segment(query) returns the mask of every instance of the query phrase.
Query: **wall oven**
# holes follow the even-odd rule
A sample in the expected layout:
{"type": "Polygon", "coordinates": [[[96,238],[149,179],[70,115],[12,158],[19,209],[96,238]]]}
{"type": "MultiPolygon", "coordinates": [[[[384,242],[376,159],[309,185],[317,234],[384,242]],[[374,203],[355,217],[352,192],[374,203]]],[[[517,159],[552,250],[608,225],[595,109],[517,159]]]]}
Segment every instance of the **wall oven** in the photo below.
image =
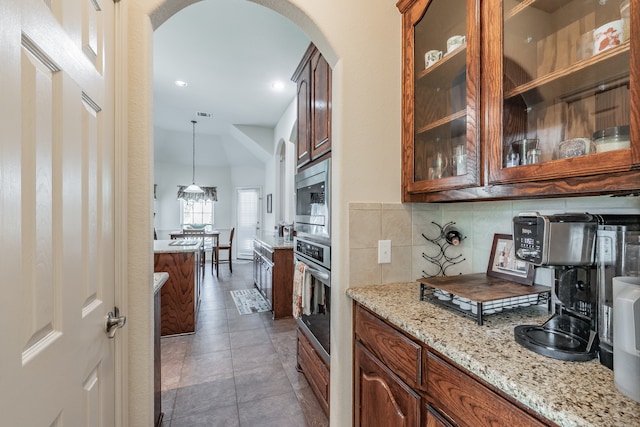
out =
{"type": "Polygon", "coordinates": [[[315,240],[330,241],[330,200],[331,196],[330,191],[331,159],[327,159],[312,166],[296,174],[295,179],[296,208],[295,213],[295,221],[294,228],[298,236],[306,236],[315,240]]]}
{"type": "Polygon", "coordinates": [[[310,298],[314,303],[310,315],[302,315],[297,321],[298,325],[305,333],[326,364],[330,365],[330,311],[331,289],[330,268],[331,264],[330,255],[330,245],[295,236],[294,241],[294,260],[305,263],[311,276],[313,293],[320,292],[323,298],[310,298]]]}

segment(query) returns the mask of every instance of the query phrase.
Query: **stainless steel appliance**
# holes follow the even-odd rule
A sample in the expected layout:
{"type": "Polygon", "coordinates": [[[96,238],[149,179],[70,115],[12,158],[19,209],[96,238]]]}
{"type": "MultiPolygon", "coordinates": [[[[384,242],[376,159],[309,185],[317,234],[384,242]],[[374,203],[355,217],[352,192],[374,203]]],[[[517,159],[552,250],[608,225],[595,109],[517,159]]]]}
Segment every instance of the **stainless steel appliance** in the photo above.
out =
{"type": "Polygon", "coordinates": [[[614,300],[612,283],[614,277],[625,276],[638,276],[638,270],[628,256],[633,249],[640,236],[640,215],[602,215],[600,221],[597,232],[597,261],[598,301],[598,320],[599,354],[600,362],[609,368],[614,370],[613,353],[613,306],[614,300]]]}
{"type": "Polygon", "coordinates": [[[613,364],[613,311],[612,279],[625,273],[625,247],[630,235],[637,234],[640,229],[640,215],[604,215],[586,213],[551,215],[541,215],[537,213],[522,213],[514,219],[514,241],[516,256],[535,265],[553,267],[555,271],[554,294],[554,316],[542,326],[526,325],[518,326],[515,331],[516,341],[533,351],[562,360],[589,360],[599,355],[601,363],[611,368],[613,364]]]}
{"type": "Polygon", "coordinates": [[[331,194],[330,187],[331,165],[331,159],[327,159],[312,166],[296,174],[295,179],[296,206],[294,230],[298,236],[306,236],[314,240],[321,240],[327,243],[330,243],[330,210],[331,194]]]}
{"type": "Polygon", "coordinates": [[[323,293],[322,304],[314,306],[310,315],[303,314],[297,321],[298,325],[306,334],[315,348],[327,365],[330,365],[330,353],[331,283],[331,252],[329,244],[302,238],[295,236],[294,241],[294,257],[296,261],[301,261],[307,265],[306,271],[310,273],[313,283],[312,289],[317,289],[323,293]],[[322,286],[321,291],[315,286],[322,286]]]}
{"type": "Polygon", "coordinates": [[[557,359],[571,361],[586,361],[597,357],[598,343],[596,328],[597,291],[595,276],[595,246],[598,221],[594,215],[584,214],[541,215],[537,213],[522,213],[513,219],[513,236],[516,257],[539,266],[549,266],[554,268],[555,276],[553,293],[554,315],[542,325],[520,325],[515,328],[514,333],[516,342],[537,353],[557,359]]]}

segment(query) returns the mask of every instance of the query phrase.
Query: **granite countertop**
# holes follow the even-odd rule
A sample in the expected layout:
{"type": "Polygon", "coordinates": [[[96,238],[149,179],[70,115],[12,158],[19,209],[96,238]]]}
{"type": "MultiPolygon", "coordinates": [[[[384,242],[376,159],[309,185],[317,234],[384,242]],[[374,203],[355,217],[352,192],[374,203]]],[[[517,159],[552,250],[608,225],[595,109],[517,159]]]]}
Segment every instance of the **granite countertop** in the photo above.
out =
{"type": "Polygon", "coordinates": [[[482,327],[472,319],[466,318],[419,299],[419,283],[395,283],[348,288],[346,294],[391,323],[449,358],[456,363],[550,420],[562,426],[640,426],[640,404],[624,396],[615,388],[613,372],[600,364],[597,359],[589,362],[565,362],[539,355],[517,344],[513,337],[514,327],[521,324],[541,324],[550,317],[545,307],[530,307],[487,316],[482,327]]]}
{"type": "Polygon", "coordinates": [[[154,240],[154,253],[164,253],[187,252],[194,252],[199,251],[203,240],[199,238],[191,240],[196,244],[190,245],[177,245],[176,243],[184,242],[190,239],[163,240],[154,240]]]}
{"type": "Polygon", "coordinates": [[[154,277],[153,290],[154,294],[157,293],[168,279],[169,278],[169,274],[165,272],[156,272],[155,274],[154,272],[154,277]]]}
{"type": "Polygon", "coordinates": [[[286,240],[282,237],[266,236],[256,237],[257,240],[261,242],[275,250],[276,249],[293,249],[293,240],[286,240]]]}

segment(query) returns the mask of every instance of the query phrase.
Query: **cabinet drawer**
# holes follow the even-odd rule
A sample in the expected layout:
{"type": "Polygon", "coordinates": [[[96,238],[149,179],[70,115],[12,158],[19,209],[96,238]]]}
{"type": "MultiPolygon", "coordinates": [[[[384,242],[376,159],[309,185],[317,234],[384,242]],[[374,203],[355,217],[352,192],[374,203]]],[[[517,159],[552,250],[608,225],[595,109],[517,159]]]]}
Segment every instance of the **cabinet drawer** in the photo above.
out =
{"type": "Polygon", "coordinates": [[[329,410],[329,390],[330,386],[329,379],[329,370],[315,350],[304,334],[299,329],[297,334],[298,340],[298,363],[302,371],[314,392],[317,396],[324,411],[328,414],[329,410]]]}
{"type": "Polygon", "coordinates": [[[494,427],[533,426],[537,427],[546,425],[477,381],[459,370],[432,353],[428,353],[427,360],[428,379],[427,383],[428,393],[447,414],[451,415],[460,426],[468,426],[472,427],[489,426],[494,427]]]}
{"type": "Polygon", "coordinates": [[[411,385],[422,386],[423,350],[422,346],[408,338],[403,334],[384,323],[357,304],[355,312],[355,330],[356,338],[370,351],[393,371],[411,385]]]}
{"type": "Polygon", "coordinates": [[[444,417],[434,408],[429,405],[426,405],[425,412],[426,427],[457,427],[451,423],[444,417]]]}

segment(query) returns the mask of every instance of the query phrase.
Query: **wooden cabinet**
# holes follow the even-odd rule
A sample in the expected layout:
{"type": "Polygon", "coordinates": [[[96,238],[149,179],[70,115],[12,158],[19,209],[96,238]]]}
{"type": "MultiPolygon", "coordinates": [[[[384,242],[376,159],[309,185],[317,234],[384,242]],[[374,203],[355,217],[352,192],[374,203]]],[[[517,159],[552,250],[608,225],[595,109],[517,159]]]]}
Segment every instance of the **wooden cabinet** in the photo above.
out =
{"type": "Polygon", "coordinates": [[[354,426],[423,426],[431,427],[452,426],[554,426],[555,424],[541,418],[500,391],[491,387],[414,338],[397,329],[356,303],[354,310],[354,426]]]}
{"type": "Polygon", "coordinates": [[[200,299],[201,278],[200,251],[193,252],[166,252],[154,254],[154,272],[165,272],[169,273],[169,278],[161,290],[161,332],[163,336],[168,335],[194,333],[196,329],[196,322],[200,299]]]}
{"type": "Polygon", "coordinates": [[[428,393],[433,402],[433,406],[448,414],[458,424],[462,426],[479,426],[483,425],[494,426],[545,426],[545,424],[525,412],[506,399],[475,380],[452,364],[448,362],[429,351],[427,364],[428,368],[428,393]]]}
{"type": "Polygon", "coordinates": [[[572,196],[634,193],[640,189],[640,120],[639,96],[640,60],[635,52],[640,45],[640,33],[634,30],[640,23],[640,8],[632,8],[629,20],[621,20],[621,1],[576,0],[515,2],[511,1],[447,0],[400,0],[397,5],[403,16],[403,200],[408,202],[572,196]],[[600,144],[595,140],[600,132],[607,134],[619,132],[619,142],[600,144]],[[449,50],[447,41],[455,35],[465,35],[467,43],[449,50]],[[440,50],[443,56],[431,66],[423,58],[429,50],[440,50]],[[599,28],[610,29],[608,38],[596,39],[599,28]],[[630,31],[619,31],[627,23],[630,31]]]}
{"type": "Polygon", "coordinates": [[[331,149],[331,67],[313,44],[311,44],[302,59],[292,78],[297,84],[297,166],[302,167],[321,158],[326,158],[331,149]]]}
{"type": "Polygon", "coordinates": [[[423,359],[422,354],[423,350],[422,346],[408,338],[404,334],[389,327],[379,318],[360,307],[356,307],[357,321],[355,325],[355,332],[356,340],[362,344],[387,366],[391,367],[394,372],[415,388],[424,386],[422,365],[423,359]]]}
{"type": "Polygon", "coordinates": [[[403,192],[407,200],[411,201],[412,195],[480,185],[481,179],[479,140],[479,111],[480,47],[479,2],[474,0],[417,0],[399,2],[398,6],[403,13],[403,51],[405,55],[403,63],[405,79],[403,83],[403,192]],[[447,41],[454,36],[464,37],[464,42],[447,50],[447,41]],[[428,61],[428,52],[436,52],[440,59],[428,61]]]}
{"type": "Polygon", "coordinates": [[[355,379],[354,392],[354,407],[355,425],[371,427],[378,426],[382,427],[393,426],[421,426],[421,397],[396,375],[374,355],[357,342],[355,348],[354,361],[355,365],[354,370],[355,379]]]}
{"type": "Polygon", "coordinates": [[[298,327],[297,334],[297,361],[299,370],[303,373],[326,415],[329,416],[330,386],[330,371],[329,367],[323,360],[302,330],[298,327]]]}
{"type": "Polygon", "coordinates": [[[257,239],[254,239],[254,254],[253,277],[255,286],[263,295],[272,308],[273,320],[292,316],[293,268],[293,251],[291,247],[281,248],[274,248],[268,244],[257,239]]]}
{"type": "Polygon", "coordinates": [[[425,419],[426,427],[455,427],[455,424],[451,423],[446,419],[434,408],[430,405],[426,405],[425,410],[425,419]]]}

